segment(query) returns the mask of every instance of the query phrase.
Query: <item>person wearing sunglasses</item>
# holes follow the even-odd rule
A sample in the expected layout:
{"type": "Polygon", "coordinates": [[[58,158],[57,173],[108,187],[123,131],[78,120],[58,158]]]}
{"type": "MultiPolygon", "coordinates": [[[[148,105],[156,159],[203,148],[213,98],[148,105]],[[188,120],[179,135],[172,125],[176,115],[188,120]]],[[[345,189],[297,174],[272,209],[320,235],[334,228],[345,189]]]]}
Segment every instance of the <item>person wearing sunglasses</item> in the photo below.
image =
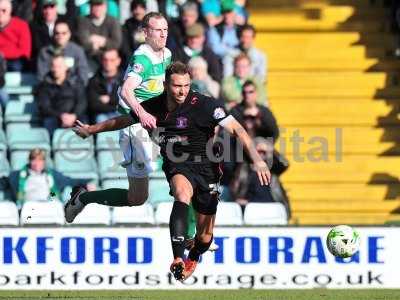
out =
{"type": "Polygon", "coordinates": [[[85,85],[87,84],[88,80],[89,69],[87,59],[83,48],[77,44],[71,41],[71,30],[69,24],[65,21],[61,20],[56,22],[54,30],[53,40],[51,44],[41,49],[38,56],[37,63],[37,76],[39,81],[42,81],[49,72],[51,63],[53,56],[61,54],[64,56],[68,71],[71,77],[75,77],[85,85]]]}

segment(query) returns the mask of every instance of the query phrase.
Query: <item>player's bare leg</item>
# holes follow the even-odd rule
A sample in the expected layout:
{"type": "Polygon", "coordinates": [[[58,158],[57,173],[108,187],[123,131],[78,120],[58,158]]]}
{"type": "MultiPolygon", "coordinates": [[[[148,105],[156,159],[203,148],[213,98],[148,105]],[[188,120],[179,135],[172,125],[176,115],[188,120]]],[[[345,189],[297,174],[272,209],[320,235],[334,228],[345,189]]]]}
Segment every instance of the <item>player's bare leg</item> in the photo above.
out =
{"type": "Polygon", "coordinates": [[[145,203],[148,197],[149,179],[148,177],[140,178],[138,178],[128,177],[129,185],[127,203],[128,201],[128,206],[139,206],[145,203]]]}
{"type": "Polygon", "coordinates": [[[184,261],[185,265],[185,269],[183,273],[184,278],[186,279],[192,275],[196,267],[201,255],[207,251],[212,243],[213,239],[213,231],[215,220],[215,215],[206,215],[198,213],[197,216],[197,232],[195,238],[194,247],[190,251],[187,259],[184,261]]]}
{"type": "Polygon", "coordinates": [[[169,223],[171,243],[174,259],[171,265],[170,269],[176,280],[184,281],[183,273],[185,265],[183,260],[185,247],[185,239],[187,231],[187,227],[189,204],[193,195],[193,189],[191,184],[187,178],[181,174],[177,174],[172,177],[170,182],[173,195],[175,199],[172,210],[169,223]]]}

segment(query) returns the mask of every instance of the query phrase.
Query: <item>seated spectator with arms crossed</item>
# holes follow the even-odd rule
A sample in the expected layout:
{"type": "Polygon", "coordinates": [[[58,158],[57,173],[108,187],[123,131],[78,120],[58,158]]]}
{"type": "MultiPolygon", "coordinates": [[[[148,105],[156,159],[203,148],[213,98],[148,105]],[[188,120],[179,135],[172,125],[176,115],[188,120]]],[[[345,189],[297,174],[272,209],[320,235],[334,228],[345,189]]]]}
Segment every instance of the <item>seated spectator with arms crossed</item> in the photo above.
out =
{"type": "Polygon", "coordinates": [[[86,113],[87,103],[85,89],[82,83],[69,75],[65,60],[63,56],[54,56],[51,62],[51,69],[49,73],[39,85],[37,91],[37,99],[40,114],[43,118],[43,124],[48,130],[51,135],[59,127],[67,128],[72,127],[77,118],[87,120],[86,113]]]}

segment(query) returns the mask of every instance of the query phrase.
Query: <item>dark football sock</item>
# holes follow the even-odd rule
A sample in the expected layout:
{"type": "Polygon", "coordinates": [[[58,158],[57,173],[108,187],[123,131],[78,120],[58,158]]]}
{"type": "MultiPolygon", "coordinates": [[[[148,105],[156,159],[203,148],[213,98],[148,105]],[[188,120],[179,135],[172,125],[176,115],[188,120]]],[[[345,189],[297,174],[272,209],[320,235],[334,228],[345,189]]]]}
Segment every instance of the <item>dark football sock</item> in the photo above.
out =
{"type": "Polygon", "coordinates": [[[201,255],[206,252],[209,248],[213,240],[213,237],[211,237],[210,241],[207,243],[203,243],[197,239],[197,237],[196,236],[194,246],[190,251],[188,256],[190,260],[199,261],[201,255]]]}
{"type": "Polygon", "coordinates": [[[128,190],[124,189],[113,188],[105,190],[98,191],[86,192],[79,196],[79,200],[84,204],[95,203],[111,206],[117,207],[115,206],[128,206],[128,190]]]}
{"type": "Polygon", "coordinates": [[[185,238],[187,230],[188,212],[189,206],[183,202],[175,201],[173,205],[172,212],[171,212],[169,225],[170,231],[171,242],[174,258],[181,257],[181,259],[184,255],[185,243],[185,238]]]}

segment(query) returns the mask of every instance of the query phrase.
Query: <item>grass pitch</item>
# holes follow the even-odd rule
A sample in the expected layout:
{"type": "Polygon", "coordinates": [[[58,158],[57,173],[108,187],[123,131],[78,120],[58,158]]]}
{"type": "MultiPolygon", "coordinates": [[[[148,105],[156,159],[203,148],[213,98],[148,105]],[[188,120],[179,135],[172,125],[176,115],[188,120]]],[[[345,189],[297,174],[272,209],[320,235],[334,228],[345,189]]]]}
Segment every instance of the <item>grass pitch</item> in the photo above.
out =
{"type": "Polygon", "coordinates": [[[252,290],[244,289],[242,290],[205,290],[201,291],[197,290],[150,290],[109,291],[0,291],[0,299],[12,300],[17,299],[32,300],[45,299],[94,300],[92,299],[105,300],[163,300],[221,300],[265,300],[339,300],[396,300],[400,299],[400,290],[385,290],[379,289],[374,290],[370,289],[366,290],[329,290],[325,289],[303,290],[252,290]]]}

